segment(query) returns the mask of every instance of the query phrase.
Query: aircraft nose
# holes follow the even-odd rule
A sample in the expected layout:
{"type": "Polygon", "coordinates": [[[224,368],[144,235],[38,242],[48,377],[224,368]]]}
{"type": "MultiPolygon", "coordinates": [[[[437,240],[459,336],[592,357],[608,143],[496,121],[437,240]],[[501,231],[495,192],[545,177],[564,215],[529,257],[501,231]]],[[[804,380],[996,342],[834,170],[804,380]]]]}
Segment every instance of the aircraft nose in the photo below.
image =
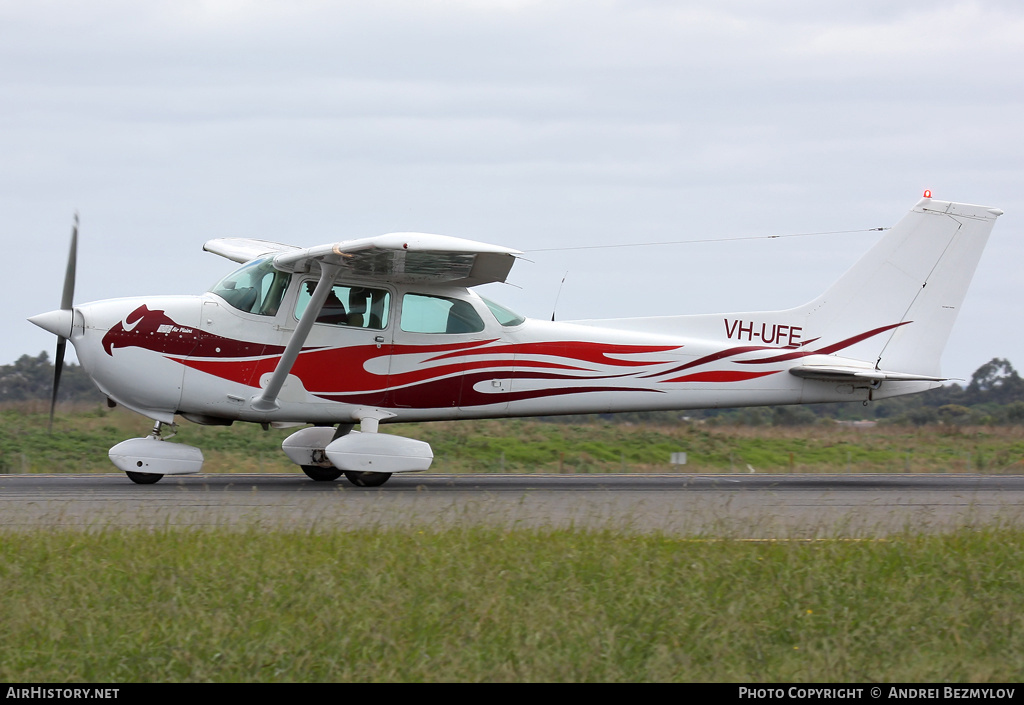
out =
{"type": "Polygon", "coordinates": [[[74,315],[73,310],[69,309],[58,309],[31,317],[28,320],[41,328],[58,336],[69,338],[72,331],[74,315]]]}

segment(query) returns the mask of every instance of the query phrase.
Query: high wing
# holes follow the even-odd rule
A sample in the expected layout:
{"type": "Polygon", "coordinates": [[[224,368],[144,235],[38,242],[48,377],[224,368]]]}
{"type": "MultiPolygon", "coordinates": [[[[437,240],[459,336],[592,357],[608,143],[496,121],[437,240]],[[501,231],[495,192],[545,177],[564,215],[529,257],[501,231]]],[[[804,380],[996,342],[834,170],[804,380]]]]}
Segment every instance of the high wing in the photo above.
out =
{"type": "Polygon", "coordinates": [[[340,275],[348,274],[381,279],[398,283],[440,283],[461,286],[474,286],[486,283],[505,281],[519,251],[507,248],[454,237],[421,233],[393,233],[379,236],[339,242],[279,254],[274,257],[274,268],[286,271],[307,271],[313,261],[340,266],[340,275]]]}
{"type": "Polygon", "coordinates": [[[400,283],[433,283],[467,287],[494,282],[504,282],[520,251],[454,237],[421,233],[393,233],[384,235],[325,244],[308,248],[302,248],[254,239],[213,239],[204,245],[205,250],[241,262],[272,254],[275,269],[290,272],[308,272],[316,265],[329,265],[338,268],[338,277],[348,275],[400,283]]]}
{"type": "Polygon", "coordinates": [[[256,239],[242,238],[221,238],[208,241],[204,245],[203,250],[213,253],[239,263],[245,263],[264,256],[298,250],[299,248],[289,245],[256,239]]]}

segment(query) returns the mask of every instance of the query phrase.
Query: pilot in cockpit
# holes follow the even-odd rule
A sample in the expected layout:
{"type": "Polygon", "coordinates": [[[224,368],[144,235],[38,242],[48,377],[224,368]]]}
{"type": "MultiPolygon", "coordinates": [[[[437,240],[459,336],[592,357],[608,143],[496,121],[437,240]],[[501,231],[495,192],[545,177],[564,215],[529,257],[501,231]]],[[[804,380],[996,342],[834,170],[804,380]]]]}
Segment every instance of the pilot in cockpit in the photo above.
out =
{"type": "MultiPolygon", "coordinates": [[[[335,324],[335,325],[347,323],[348,319],[347,313],[344,305],[333,289],[329,293],[319,314],[316,320],[317,323],[335,324]]],[[[316,286],[316,282],[306,282],[307,293],[312,296],[316,286]]]]}

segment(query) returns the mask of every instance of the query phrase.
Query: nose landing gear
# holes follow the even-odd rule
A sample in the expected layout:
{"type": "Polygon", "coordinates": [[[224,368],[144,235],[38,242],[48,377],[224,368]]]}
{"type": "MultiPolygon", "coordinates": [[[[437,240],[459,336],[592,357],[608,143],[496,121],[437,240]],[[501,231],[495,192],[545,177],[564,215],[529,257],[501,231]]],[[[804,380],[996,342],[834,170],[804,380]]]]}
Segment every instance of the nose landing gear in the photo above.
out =
{"type": "Polygon", "coordinates": [[[112,447],[108,454],[113,464],[126,473],[129,479],[138,484],[154,484],[167,474],[190,474],[200,472],[204,459],[200,449],[190,446],[167,442],[166,438],[175,436],[176,425],[170,424],[172,432],[166,437],[161,436],[164,422],[156,421],[150,435],[144,438],[129,439],[112,447]]]}

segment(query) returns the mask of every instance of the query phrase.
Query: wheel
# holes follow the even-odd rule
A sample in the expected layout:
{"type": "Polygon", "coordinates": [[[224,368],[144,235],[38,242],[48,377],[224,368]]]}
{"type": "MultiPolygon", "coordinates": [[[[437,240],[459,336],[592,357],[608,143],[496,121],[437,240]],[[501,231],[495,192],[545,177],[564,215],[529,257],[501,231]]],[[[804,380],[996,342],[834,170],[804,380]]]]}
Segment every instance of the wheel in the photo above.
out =
{"type": "Polygon", "coordinates": [[[391,477],[392,473],[367,472],[357,471],[345,471],[346,478],[353,484],[360,487],[376,487],[384,484],[391,477]]]}
{"type": "Polygon", "coordinates": [[[302,465],[301,467],[304,473],[311,479],[318,482],[326,482],[333,481],[340,477],[343,472],[332,467],[330,468],[325,468],[313,465],[302,465]]]}
{"type": "Polygon", "coordinates": [[[154,484],[164,477],[162,474],[145,473],[138,472],[126,471],[126,474],[130,480],[137,484],[154,484]]]}

